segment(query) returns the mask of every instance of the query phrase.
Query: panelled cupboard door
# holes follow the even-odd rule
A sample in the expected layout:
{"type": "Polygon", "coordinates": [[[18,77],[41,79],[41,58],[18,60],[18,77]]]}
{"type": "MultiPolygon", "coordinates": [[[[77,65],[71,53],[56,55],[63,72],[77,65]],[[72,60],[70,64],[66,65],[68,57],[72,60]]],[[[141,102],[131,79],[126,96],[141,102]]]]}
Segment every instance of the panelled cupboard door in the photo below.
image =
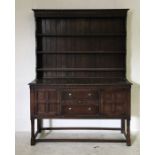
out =
{"type": "Polygon", "coordinates": [[[60,112],[60,104],[58,98],[58,94],[56,90],[54,89],[43,89],[40,88],[35,91],[35,105],[36,109],[35,113],[38,115],[58,115],[60,112]]]}
{"type": "Polygon", "coordinates": [[[100,113],[104,116],[127,116],[125,117],[129,116],[130,112],[130,89],[128,88],[107,88],[102,91],[101,92],[101,100],[100,113]]]}

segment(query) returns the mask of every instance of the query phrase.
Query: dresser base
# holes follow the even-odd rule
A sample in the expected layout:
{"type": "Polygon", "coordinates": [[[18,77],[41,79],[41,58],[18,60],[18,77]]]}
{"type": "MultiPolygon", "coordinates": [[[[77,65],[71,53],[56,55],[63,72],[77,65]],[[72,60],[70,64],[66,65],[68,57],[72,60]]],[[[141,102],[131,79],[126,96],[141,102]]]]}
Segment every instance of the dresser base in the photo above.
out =
{"type": "Polygon", "coordinates": [[[107,128],[99,127],[42,127],[42,121],[41,119],[37,119],[37,130],[35,133],[35,119],[31,119],[31,145],[35,145],[38,142],[107,142],[116,143],[114,142],[120,143],[124,142],[128,145],[126,146],[131,146],[130,133],[130,119],[121,119],[121,128],[111,128],[105,127],[107,128]],[[118,131],[120,130],[123,135],[124,133],[125,139],[42,139],[36,138],[37,136],[42,130],[113,130],[118,131]],[[127,124],[127,127],[125,127],[125,124],[127,124]]]}

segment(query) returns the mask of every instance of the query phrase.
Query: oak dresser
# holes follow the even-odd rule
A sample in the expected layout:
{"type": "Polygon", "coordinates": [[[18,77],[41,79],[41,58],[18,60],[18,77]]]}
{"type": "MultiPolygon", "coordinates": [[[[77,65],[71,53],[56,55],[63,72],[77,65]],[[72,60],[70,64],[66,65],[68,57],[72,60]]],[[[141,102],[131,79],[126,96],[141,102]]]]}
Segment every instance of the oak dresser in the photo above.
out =
{"type": "Polygon", "coordinates": [[[127,9],[105,9],[101,10],[34,10],[36,30],[35,32],[36,44],[36,79],[30,83],[30,101],[31,135],[31,145],[33,145],[37,142],[61,142],[65,141],[80,142],[126,142],[129,147],[131,145],[130,136],[130,126],[131,110],[130,95],[131,83],[126,78],[126,39],[127,35],[126,30],[127,9]],[[37,135],[43,130],[79,130],[119,130],[124,135],[124,139],[45,139],[37,138],[37,135]],[[121,120],[121,124],[119,128],[87,127],[44,127],[42,123],[43,119],[58,119],[68,119],[117,119],[121,120]],[[37,129],[35,132],[35,120],[37,120],[37,129]]]}

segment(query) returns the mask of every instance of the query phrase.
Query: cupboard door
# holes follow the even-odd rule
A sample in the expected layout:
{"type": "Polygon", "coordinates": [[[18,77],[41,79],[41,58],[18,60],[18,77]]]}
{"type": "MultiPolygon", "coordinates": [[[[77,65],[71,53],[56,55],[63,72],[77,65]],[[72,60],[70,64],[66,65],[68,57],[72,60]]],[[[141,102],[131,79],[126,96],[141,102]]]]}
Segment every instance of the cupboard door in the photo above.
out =
{"type": "Polygon", "coordinates": [[[118,88],[108,89],[108,88],[104,90],[101,93],[101,106],[100,110],[101,114],[105,115],[106,116],[129,116],[130,112],[130,90],[127,88],[118,88]]]}
{"type": "Polygon", "coordinates": [[[46,114],[47,115],[56,115],[60,113],[60,104],[58,98],[58,94],[56,90],[52,89],[37,89],[35,92],[35,96],[36,114],[42,115],[46,114]]]}

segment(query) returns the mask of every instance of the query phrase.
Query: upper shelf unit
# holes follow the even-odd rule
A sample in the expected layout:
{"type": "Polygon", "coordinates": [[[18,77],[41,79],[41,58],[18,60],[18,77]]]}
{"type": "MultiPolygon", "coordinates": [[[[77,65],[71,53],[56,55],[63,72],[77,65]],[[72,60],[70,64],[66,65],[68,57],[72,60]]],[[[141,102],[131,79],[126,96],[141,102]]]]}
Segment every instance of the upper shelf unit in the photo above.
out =
{"type": "Polygon", "coordinates": [[[36,68],[37,79],[51,78],[55,78],[59,77],[64,78],[74,78],[78,77],[82,78],[89,77],[89,78],[93,77],[120,78],[124,79],[126,74],[126,19],[127,9],[118,9],[114,10],[109,9],[105,10],[34,10],[35,14],[36,26],[36,68]]]}

